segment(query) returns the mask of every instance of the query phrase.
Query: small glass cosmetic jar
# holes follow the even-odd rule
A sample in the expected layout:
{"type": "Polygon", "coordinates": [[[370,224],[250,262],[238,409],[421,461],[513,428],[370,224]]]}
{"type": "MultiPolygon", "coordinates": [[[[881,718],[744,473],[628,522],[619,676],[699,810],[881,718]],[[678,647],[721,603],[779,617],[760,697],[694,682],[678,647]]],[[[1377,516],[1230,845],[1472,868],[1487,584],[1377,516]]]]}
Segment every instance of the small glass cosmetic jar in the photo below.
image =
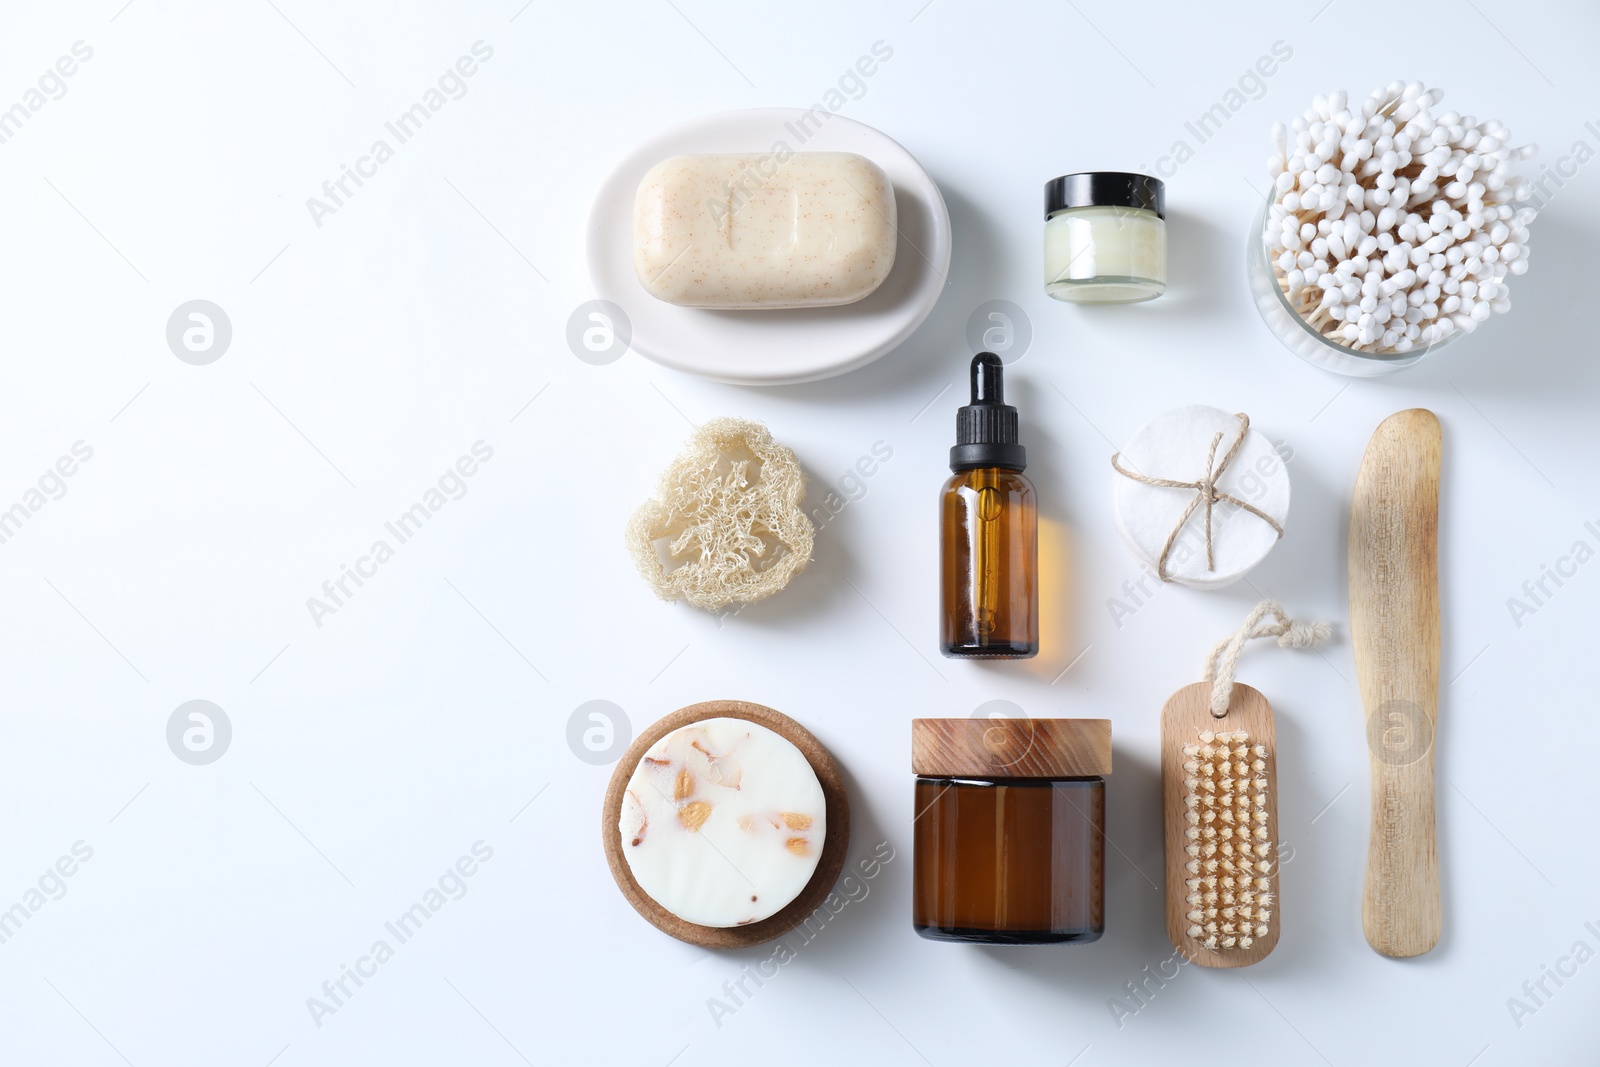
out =
{"type": "Polygon", "coordinates": [[[916,775],[913,850],[913,926],[920,936],[934,940],[991,944],[1046,944],[1096,941],[1104,931],[1105,776],[1111,772],[1111,721],[1099,719],[919,719],[913,721],[913,770],[916,775]]]}
{"type": "Polygon", "coordinates": [[[1140,302],[1160,296],[1166,288],[1167,260],[1163,181],[1143,174],[1120,172],[1081,172],[1055,178],[1045,185],[1044,282],[1048,295],[1067,302],[1107,304],[1140,302]]]}

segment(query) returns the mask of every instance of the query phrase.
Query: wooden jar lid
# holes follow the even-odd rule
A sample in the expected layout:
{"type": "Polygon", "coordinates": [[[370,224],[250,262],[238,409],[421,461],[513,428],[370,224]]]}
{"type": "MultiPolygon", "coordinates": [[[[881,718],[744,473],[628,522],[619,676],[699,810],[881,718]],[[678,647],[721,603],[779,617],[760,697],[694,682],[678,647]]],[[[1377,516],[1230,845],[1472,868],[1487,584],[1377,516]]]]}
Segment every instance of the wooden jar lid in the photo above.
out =
{"type": "Polygon", "coordinates": [[[1057,778],[1103,776],[1112,773],[1111,723],[1105,719],[1028,719],[947,718],[912,720],[912,768],[915,774],[933,777],[1011,778],[1057,778]]]}
{"type": "Polygon", "coordinates": [[[642,731],[615,766],[603,803],[601,828],[604,850],[610,870],[625,898],[649,922],[674,938],[707,948],[740,948],[764,944],[795,928],[822,905],[843,869],[848,849],[850,826],[848,797],[838,765],[825,747],[798,722],[766,706],[742,701],[720,700],[696,704],[672,712],[642,731]],[[619,824],[624,794],[634,770],[649,749],[669,733],[698,721],[721,717],[745,719],[772,730],[798,747],[815,773],[824,795],[826,831],[821,854],[812,876],[796,898],[770,917],[744,926],[710,927],[687,922],[660,905],[639,886],[624,856],[619,824]]]}

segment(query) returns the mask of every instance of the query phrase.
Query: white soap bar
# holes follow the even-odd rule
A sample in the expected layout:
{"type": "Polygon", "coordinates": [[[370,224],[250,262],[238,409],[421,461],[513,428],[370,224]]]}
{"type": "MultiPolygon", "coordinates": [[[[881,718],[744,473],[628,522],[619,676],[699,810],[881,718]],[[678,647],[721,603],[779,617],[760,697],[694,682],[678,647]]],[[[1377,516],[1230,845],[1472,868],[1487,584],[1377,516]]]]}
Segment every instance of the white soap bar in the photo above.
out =
{"type": "Polygon", "coordinates": [[[742,719],[718,716],[682,727],[658,741],[641,759],[628,781],[619,822],[623,854],[639,887],[665,909],[689,923],[720,928],[743,925],[772,916],[802,892],[817,867],[826,831],[824,794],[814,771],[797,746],[767,727],[742,719]]]}
{"type": "Polygon", "coordinates": [[[636,193],[633,227],[635,272],[650,295],[676,305],[726,309],[768,309],[839,305],[861,300],[886,279],[894,262],[897,241],[895,198],[886,174],[868,159],[851,153],[823,152],[756,155],[686,155],[666,159],[647,172],[636,193]]]}
{"type": "MultiPolygon", "coordinates": [[[[1202,504],[1189,516],[1166,561],[1166,575],[1173,581],[1196,588],[1216,588],[1233,583],[1262,561],[1280,537],[1270,523],[1229,501],[1215,503],[1210,521],[1215,569],[1207,570],[1205,509],[1202,504]]],[[[1149,477],[1184,482],[1197,482],[1203,477],[1212,439],[1221,432],[1214,463],[1219,463],[1239,437],[1240,421],[1236,415],[1215,408],[1196,405],[1169,411],[1142,428],[1119,456],[1122,467],[1149,477]]],[[[1149,486],[1113,471],[1115,524],[1133,554],[1155,572],[1168,538],[1198,492],[1194,489],[1149,486]]],[[[1287,520],[1290,498],[1289,476],[1282,458],[1267,438],[1252,428],[1216,483],[1218,490],[1256,507],[1283,528],[1287,520]]]]}

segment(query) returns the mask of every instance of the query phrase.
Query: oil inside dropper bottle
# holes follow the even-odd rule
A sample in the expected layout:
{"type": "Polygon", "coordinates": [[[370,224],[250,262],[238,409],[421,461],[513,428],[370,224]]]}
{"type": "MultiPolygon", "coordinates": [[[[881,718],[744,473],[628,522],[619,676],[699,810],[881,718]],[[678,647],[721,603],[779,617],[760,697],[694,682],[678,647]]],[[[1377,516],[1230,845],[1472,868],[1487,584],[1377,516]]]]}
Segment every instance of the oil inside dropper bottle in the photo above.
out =
{"type": "Polygon", "coordinates": [[[1033,486],[1025,476],[1026,452],[1018,442],[1018,411],[1003,401],[1003,363],[996,354],[984,352],[972,359],[970,402],[957,412],[957,442],[950,452],[951,477],[944,485],[941,502],[941,651],[948,657],[1027,658],[1038,652],[1037,549],[1037,503],[1033,486]]]}

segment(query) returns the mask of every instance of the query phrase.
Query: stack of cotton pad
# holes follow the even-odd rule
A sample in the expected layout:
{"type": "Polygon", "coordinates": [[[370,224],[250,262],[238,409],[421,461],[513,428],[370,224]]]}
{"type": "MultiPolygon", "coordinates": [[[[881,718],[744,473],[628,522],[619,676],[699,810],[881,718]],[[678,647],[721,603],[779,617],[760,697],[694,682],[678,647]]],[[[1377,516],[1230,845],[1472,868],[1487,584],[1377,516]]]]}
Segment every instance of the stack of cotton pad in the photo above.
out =
{"type": "MultiPolygon", "coordinates": [[[[1287,519],[1290,499],[1289,477],[1283,460],[1268,439],[1253,429],[1246,432],[1241,447],[1215,481],[1217,491],[1247,503],[1273,519],[1279,528],[1232,502],[1218,499],[1211,508],[1211,532],[1214,569],[1207,570],[1206,509],[1202,502],[1186,519],[1165,564],[1166,579],[1195,588],[1219,588],[1233,583],[1258,564],[1274,546],[1287,519]]],[[[1122,467],[1150,478],[1182,482],[1199,482],[1204,476],[1213,440],[1220,432],[1212,469],[1230,452],[1241,431],[1241,418],[1219,409],[1197,405],[1170,410],[1141,429],[1118,458],[1122,467]]],[[[1116,527],[1133,554],[1155,572],[1171,533],[1199,493],[1197,489],[1147,485],[1119,473],[1113,473],[1116,527]]]]}

